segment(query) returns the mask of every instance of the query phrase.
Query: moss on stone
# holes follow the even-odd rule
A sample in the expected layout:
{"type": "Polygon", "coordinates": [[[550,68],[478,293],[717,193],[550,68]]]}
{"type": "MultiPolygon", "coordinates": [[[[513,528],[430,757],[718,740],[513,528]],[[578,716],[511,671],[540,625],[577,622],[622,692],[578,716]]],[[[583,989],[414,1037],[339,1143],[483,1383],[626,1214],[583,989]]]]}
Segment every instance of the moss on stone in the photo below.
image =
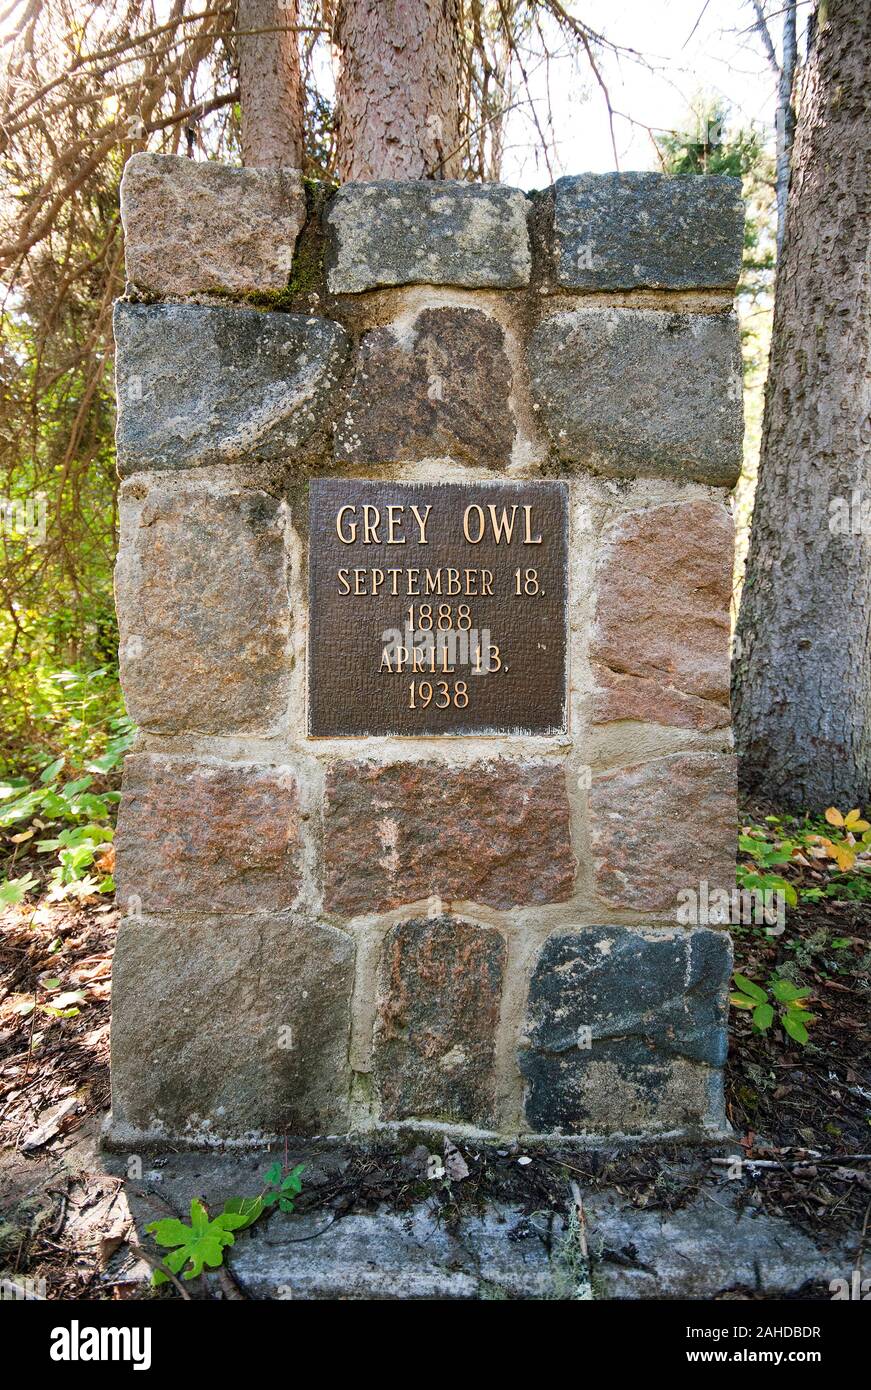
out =
{"type": "Polygon", "coordinates": [[[240,292],[221,286],[209,286],[202,294],[265,311],[280,312],[308,310],[310,298],[323,295],[325,287],[325,242],[320,225],[320,208],[329,188],[313,180],[304,180],[308,210],[306,222],[298,240],[287,285],[279,289],[258,289],[240,292]]]}
{"type": "Polygon", "coordinates": [[[322,291],[324,274],[324,243],[322,237],[310,238],[304,232],[293,261],[287,292],[298,295],[318,294],[322,291]]]}

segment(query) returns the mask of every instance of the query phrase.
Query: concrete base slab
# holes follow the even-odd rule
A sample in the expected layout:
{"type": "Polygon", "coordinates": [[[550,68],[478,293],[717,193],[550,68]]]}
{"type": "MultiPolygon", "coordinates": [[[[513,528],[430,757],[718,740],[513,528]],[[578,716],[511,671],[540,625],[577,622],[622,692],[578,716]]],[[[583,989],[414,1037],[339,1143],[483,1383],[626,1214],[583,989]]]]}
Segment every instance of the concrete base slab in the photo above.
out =
{"type": "MultiPolygon", "coordinates": [[[[288,1155],[288,1163],[305,1162],[304,1189],[309,1209],[289,1215],[277,1211],[239,1235],[226,1263],[242,1295],[259,1300],[563,1300],[577,1297],[578,1264],[568,1225],[569,1186],[564,1209],[535,1209],[535,1203],[490,1198],[473,1177],[427,1191],[425,1147],[394,1160],[408,1169],[408,1181],[397,1187],[395,1166],[389,1180],[375,1155],[360,1169],[365,1149],[312,1145],[288,1155]],[[323,1202],[311,1201],[318,1188],[324,1192],[323,1202]]],[[[609,1188],[592,1189],[582,1182],[594,1299],[677,1299],[826,1297],[830,1280],[849,1276],[854,1251],[838,1241],[824,1248],[795,1226],[746,1202],[746,1184],[712,1176],[709,1155],[697,1154],[699,1189],[685,1205],[672,1211],[637,1207],[628,1194],[609,1188]]],[[[143,1227],[162,1216],[187,1213],[192,1195],[200,1197],[214,1215],[229,1197],[256,1193],[263,1172],[277,1156],[267,1154],[173,1154],[144,1160],[142,1176],[126,1183],[126,1195],[140,1245],[153,1249],[143,1227]]],[[[216,1274],[189,1286],[194,1297],[225,1296],[216,1274]]],[[[534,1155],[524,1171],[535,1175],[533,1164],[552,1167],[553,1161],[534,1155]]],[[[107,1157],[107,1167],[124,1171],[121,1161],[107,1157]]]]}

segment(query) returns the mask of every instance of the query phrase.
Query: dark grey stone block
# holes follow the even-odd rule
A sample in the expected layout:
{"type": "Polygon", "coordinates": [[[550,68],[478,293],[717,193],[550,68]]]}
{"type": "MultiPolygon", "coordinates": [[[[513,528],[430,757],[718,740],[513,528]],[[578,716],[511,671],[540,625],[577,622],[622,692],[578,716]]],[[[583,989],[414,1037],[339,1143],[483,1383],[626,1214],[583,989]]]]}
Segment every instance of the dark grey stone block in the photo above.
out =
{"type": "Polygon", "coordinates": [[[325,220],[330,242],[327,283],[332,293],[356,293],[384,286],[421,283],[470,287],[515,288],[530,283],[531,259],[527,222],[527,201],[522,192],[497,184],[474,185],[460,181],[385,181],[344,184],[328,205],[325,220]]]}
{"type": "Polygon", "coordinates": [[[293,314],[262,313],[254,309],[173,305],[149,306],[119,302],[115,307],[116,375],[118,403],[117,445],[119,471],[123,477],[141,469],[167,469],[287,457],[302,447],[322,422],[349,343],[344,329],[332,321],[293,314]]]}
{"type": "Polygon", "coordinates": [[[720,1072],[726,1056],[725,1004],[731,969],[731,947],[727,934],[702,928],[690,931],[649,930],[612,926],[553,936],[545,943],[531,982],[527,1009],[526,1042],[520,1053],[520,1068],[527,1082],[526,1114],[530,1130],[543,1132],[638,1133],[723,1127],[720,1072]]]}
{"type": "Polygon", "coordinates": [[[556,455],[566,463],[579,464],[610,476],[648,475],[691,479],[714,485],[733,486],[740,472],[743,425],[740,348],[735,315],[671,313],[654,309],[596,308],[559,312],[544,319],[530,337],[529,358],[533,394],[556,455]]]}
{"type": "Polygon", "coordinates": [[[642,287],[683,288],[733,288],[741,270],[744,213],[740,179],[716,176],[675,177],[650,172],[590,174],[560,179],[555,186],[554,245],[556,281],[560,286],[572,289],[614,289],[642,287]]]}

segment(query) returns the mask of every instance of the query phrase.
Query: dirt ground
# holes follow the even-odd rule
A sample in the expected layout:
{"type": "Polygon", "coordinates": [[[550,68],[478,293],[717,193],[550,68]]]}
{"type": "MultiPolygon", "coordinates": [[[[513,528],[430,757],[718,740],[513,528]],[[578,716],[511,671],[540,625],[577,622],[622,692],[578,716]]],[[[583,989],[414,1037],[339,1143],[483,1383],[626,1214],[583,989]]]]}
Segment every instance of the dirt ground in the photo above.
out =
{"type": "MultiPolygon", "coordinates": [[[[100,1121],[108,1106],[109,1019],[112,949],[118,914],[103,901],[10,908],[0,920],[0,1276],[38,1293],[43,1278],[49,1298],[115,1298],[148,1296],[141,1256],[138,1278],[130,1277],[130,1247],[140,1248],[124,1197],[125,1174],[101,1162],[96,1149],[100,1121]]],[[[748,1159],[738,1201],[784,1219],[814,1239],[843,1239],[861,1269],[871,1214],[871,1058],[868,1002],[871,977],[871,908],[824,903],[792,911],[783,937],[772,939],[754,927],[735,933],[736,967],[755,980],[764,980],[774,965],[811,989],[817,1022],[810,1044],[801,1048],[778,1030],[753,1034],[748,1016],[733,1010],[727,1082],[728,1115],[737,1137],[731,1148],[748,1159]]],[[[464,1208],[509,1203],[522,1213],[564,1212],[573,1181],[582,1193],[614,1192],[644,1211],[674,1212],[686,1207],[713,1178],[722,1177],[723,1150],[658,1146],[597,1150],[526,1148],[519,1163],[517,1146],[459,1145],[468,1176],[433,1186],[426,1176],[427,1147],[414,1138],[337,1151],[302,1190],[297,1213],[323,1212],[330,1222],[386,1205],[408,1211],[425,1196],[436,1201],[440,1220],[449,1222],[464,1208]]],[[[828,1297],[821,1289],[808,1289],[801,1297],[828,1297]]],[[[170,1285],[157,1296],[180,1297],[170,1285]]],[[[230,1274],[222,1296],[233,1294],[230,1274]]]]}

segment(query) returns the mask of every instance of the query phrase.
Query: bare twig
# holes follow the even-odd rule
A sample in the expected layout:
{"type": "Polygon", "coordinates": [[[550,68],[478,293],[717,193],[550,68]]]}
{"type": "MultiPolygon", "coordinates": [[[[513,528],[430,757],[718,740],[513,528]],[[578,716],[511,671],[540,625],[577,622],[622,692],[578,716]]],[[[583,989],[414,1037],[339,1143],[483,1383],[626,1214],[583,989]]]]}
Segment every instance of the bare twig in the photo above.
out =
{"type": "Polygon", "coordinates": [[[127,1240],[128,1247],[135,1256],[142,1259],[153,1269],[162,1273],[173,1285],[185,1301],[191,1301],[191,1295],[174,1273],[166,1267],[163,1261],[154,1256],[133,1241],[127,1240]]]}

